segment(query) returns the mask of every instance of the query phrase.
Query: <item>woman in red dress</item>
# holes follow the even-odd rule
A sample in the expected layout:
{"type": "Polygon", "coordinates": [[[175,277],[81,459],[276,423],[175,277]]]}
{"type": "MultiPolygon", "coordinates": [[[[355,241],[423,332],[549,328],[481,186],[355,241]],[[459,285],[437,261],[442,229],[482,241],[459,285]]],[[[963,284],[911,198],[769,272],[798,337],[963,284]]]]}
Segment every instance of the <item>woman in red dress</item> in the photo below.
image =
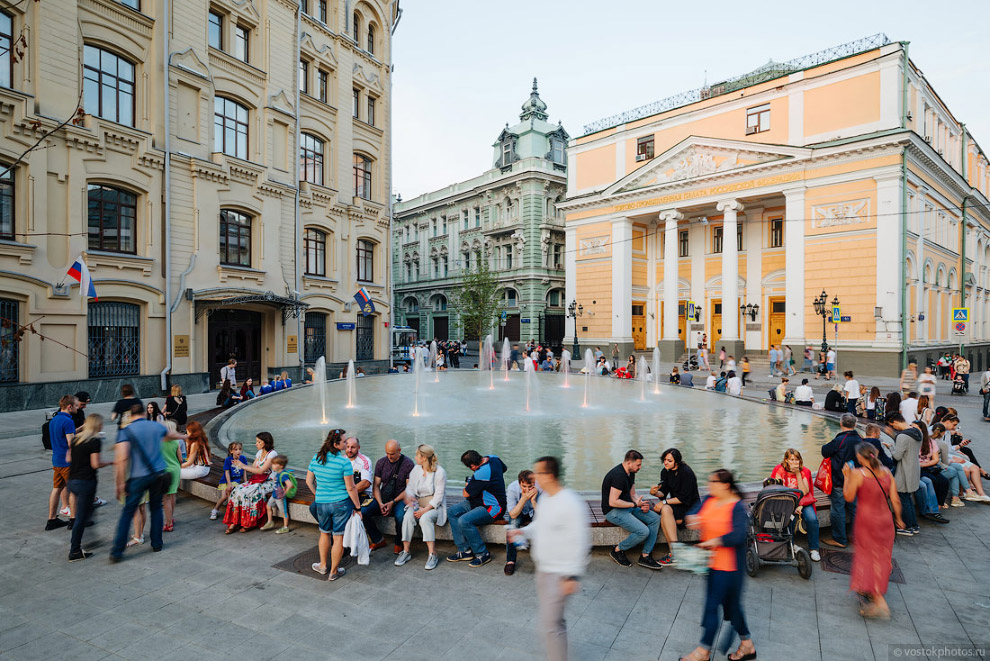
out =
{"type": "Polygon", "coordinates": [[[879,461],[876,447],[864,442],[857,445],[856,452],[860,467],[850,468],[851,462],[843,467],[844,485],[843,494],[847,503],[857,499],[857,509],[853,533],[856,541],[854,554],[850,588],[864,599],[859,612],[865,617],[888,619],[891,611],[884,598],[887,589],[892,566],[891,560],[896,526],[902,529],[901,506],[893,476],[879,461]]]}

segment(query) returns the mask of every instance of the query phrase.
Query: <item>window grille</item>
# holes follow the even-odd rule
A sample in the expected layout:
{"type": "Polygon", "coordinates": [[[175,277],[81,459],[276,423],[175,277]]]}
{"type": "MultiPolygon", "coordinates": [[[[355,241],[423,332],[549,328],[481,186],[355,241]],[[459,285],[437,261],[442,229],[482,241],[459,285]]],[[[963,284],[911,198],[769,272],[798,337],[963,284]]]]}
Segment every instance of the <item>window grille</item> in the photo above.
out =
{"type": "Polygon", "coordinates": [[[139,305],[119,302],[95,302],[88,305],[88,336],[89,378],[122,376],[140,374],[140,312],[139,305]]]}
{"type": "Polygon", "coordinates": [[[7,383],[19,381],[19,343],[16,338],[19,328],[19,302],[8,299],[0,299],[0,382],[7,383]]]}
{"type": "Polygon", "coordinates": [[[308,313],[305,317],[305,326],[304,331],[305,335],[304,346],[304,361],[308,363],[314,363],[318,358],[326,355],[326,335],[327,315],[319,313],[308,313]]]}

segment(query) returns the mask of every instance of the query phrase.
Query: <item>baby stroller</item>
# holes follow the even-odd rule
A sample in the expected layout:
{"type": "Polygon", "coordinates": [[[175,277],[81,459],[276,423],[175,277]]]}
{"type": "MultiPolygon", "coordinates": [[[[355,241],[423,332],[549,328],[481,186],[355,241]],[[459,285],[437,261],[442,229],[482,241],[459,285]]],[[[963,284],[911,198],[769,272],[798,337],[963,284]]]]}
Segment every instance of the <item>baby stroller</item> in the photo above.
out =
{"type": "Polygon", "coordinates": [[[951,395],[966,395],[966,383],[960,375],[957,375],[952,383],[951,395]]]}
{"type": "Polygon", "coordinates": [[[696,354],[691,354],[688,359],[685,360],[682,367],[686,371],[698,370],[698,358],[696,354]]]}
{"type": "Polygon", "coordinates": [[[810,579],[812,572],[812,561],[807,550],[795,544],[790,525],[801,499],[801,493],[797,490],[777,485],[771,485],[760,491],[749,512],[745,563],[748,576],[755,577],[761,564],[797,566],[801,578],[810,579]]]}

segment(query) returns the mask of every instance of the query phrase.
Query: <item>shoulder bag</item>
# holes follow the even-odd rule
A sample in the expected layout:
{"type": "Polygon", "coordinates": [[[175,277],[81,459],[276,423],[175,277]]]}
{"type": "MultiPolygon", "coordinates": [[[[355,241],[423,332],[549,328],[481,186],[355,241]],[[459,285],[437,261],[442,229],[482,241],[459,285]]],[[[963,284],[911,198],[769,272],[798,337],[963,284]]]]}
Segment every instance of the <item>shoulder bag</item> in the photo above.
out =
{"type": "MultiPolygon", "coordinates": [[[[120,432],[127,435],[127,441],[131,444],[132,448],[136,449],[146,467],[151,471],[152,465],[144,449],[138,441],[125,428],[120,432]]],[[[162,470],[152,473],[148,475],[159,480],[159,488],[163,494],[167,492],[171,486],[171,477],[166,470],[162,470]]],[[[133,462],[131,467],[133,470],[133,462]]]]}
{"type": "Polygon", "coordinates": [[[869,466],[863,466],[868,469],[877,482],[877,483],[885,497],[888,508],[892,516],[892,521],[896,517],[892,506],[892,502],[889,496],[878,477],[869,466]]]}

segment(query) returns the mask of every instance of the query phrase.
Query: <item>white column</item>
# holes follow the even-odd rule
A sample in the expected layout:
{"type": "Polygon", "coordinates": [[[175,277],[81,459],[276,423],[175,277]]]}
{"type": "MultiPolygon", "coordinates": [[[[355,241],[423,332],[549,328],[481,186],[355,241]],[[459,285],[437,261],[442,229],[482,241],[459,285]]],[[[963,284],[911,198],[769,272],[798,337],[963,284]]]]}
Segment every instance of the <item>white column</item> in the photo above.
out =
{"type": "Polygon", "coordinates": [[[738,262],[738,253],[736,237],[737,231],[737,213],[743,209],[742,205],[737,199],[720,201],[716,207],[718,211],[723,213],[722,270],[722,339],[728,342],[740,340],[739,327],[738,262]]]}
{"type": "Polygon", "coordinates": [[[647,279],[648,293],[646,306],[647,322],[647,347],[651,348],[656,346],[658,340],[656,318],[656,288],[657,284],[656,279],[657,250],[658,234],[658,226],[655,221],[649,224],[647,239],[647,279]]]}
{"type": "MultiPolygon", "coordinates": [[[[901,178],[899,172],[876,178],[878,209],[876,239],[876,289],[875,306],[882,308],[882,317],[876,320],[875,335],[875,343],[899,347],[901,328],[901,302],[900,287],[906,256],[902,254],[901,236],[902,230],[902,201],[901,178]],[[897,268],[890,267],[899,264],[897,268]]],[[[919,269],[923,266],[920,261],[914,260],[919,269]]]]}
{"type": "Polygon", "coordinates": [[[612,221],[612,240],[611,249],[612,271],[612,342],[632,342],[631,329],[632,272],[632,222],[630,218],[619,218],[612,221]]]}
{"type": "Polygon", "coordinates": [[[665,223],[664,252],[664,277],[663,298],[664,302],[663,321],[663,340],[678,340],[678,221],[684,217],[675,210],[660,212],[660,221],[665,223]]]}
{"type": "MultiPolygon", "coordinates": [[[[746,285],[744,301],[749,304],[759,305],[761,310],[757,319],[761,324],[763,320],[769,319],[770,310],[763,299],[762,276],[763,218],[763,208],[757,208],[747,207],[745,215],[746,221],[744,225],[743,240],[747,258],[746,285]]],[[[744,331],[740,333],[745,341],[745,347],[759,350],[763,348],[763,344],[761,331],[744,331]]],[[[743,329],[746,327],[747,319],[742,319],[743,329]]]]}
{"type": "Polygon", "coordinates": [[[799,347],[805,346],[805,311],[806,301],[804,264],[805,250],[805,188],[784,191],[785,203],[784,235],[785,257],[785,301],[786,315],[784,343],[799,347]]]}
{"type": "MultiPolygon", "coordinates": [[[[577,300],[578,295],[576,283],[576,264],[577,250],[576,227],[566,227],[565,232],[565,299],[564,303],[565,309],[573,301],[577,300]]],[[[564,342],[568,345],[573,343],[574,334],[578,320],[574,318],[569,318],[573,322],[570,327],[570,334],[566,336],[564,342]]],[[[574,357],[575,361],[579,357],[574,357]]]]}

